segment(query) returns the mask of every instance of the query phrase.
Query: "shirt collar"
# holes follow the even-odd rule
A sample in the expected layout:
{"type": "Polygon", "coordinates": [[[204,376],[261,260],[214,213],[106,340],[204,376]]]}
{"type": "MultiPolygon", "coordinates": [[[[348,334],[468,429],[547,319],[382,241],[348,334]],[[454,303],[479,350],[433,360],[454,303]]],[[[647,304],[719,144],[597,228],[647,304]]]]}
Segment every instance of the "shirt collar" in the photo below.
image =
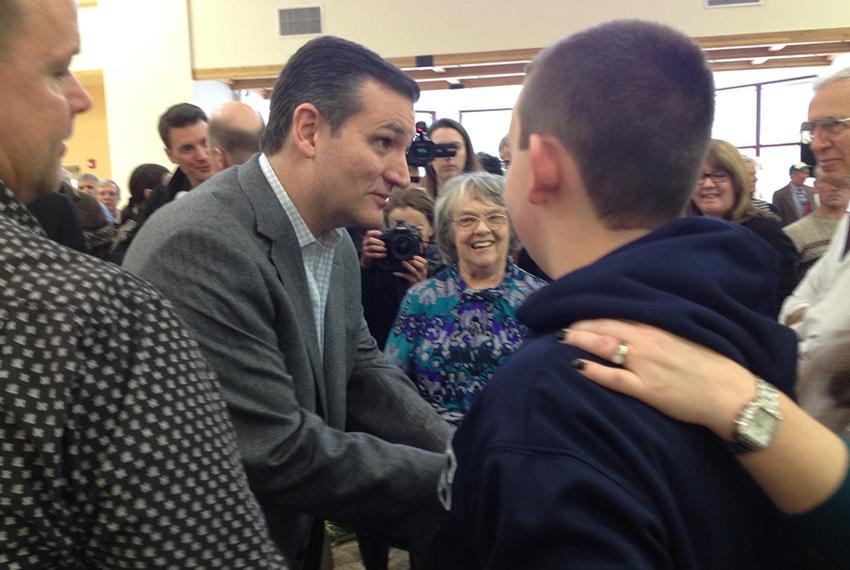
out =
{"type": "Polygon", "coordinates": [[[14,194],[6,187],[2,180],[0,180],[0,214],[21,225],[31,231],[42,236],[46,235],[42,227],[28,209],[18,201],[14,194]]]}
{"type": "Polygon", "coordinates": [[[496,287],[478,290],[471,289],[460,274],[458,266],[452,266],[451,270],[455,275],[458,282],[459,296],[462,300],[469,301],[477,301],[481,302],[494,301],[504,296],[506,292],[506,283],[517,278],[517,268],[510,259],[507,259],[506,272],[502,280],[496,287]]]}
{"type": "Polygon", "coordinates": [[[323,247],[333,247],[340,239],[344,230],[340,228],[335,228],[317,236],[313,235],[294,203],[289,196],[273,169],[266,155],[262,153],[259,157],[259,162],[261,169],[292,225],[301,249],[313,243],[317,243],[323,247]]]}

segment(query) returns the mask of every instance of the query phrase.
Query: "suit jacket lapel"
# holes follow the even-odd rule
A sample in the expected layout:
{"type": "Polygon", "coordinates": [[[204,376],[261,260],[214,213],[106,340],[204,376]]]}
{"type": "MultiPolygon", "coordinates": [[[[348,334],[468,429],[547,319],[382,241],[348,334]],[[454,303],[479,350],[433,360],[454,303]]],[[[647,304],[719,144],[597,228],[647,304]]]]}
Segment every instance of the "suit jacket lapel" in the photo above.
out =
{"type": "MultiPolygon", "coordinates": [[[[342,259],[343,248],[339,243],[335,250],[331,278],[331,284],[329,288],[325,315],[324,348],[324,376],[328,383],[334,383],[338,381],[345,366],[345,354],[346,342],[340,338],[340,334],[346,334],[346,314],[351,309],[345,306],[345,288],[346,280],[342,273],[344,269],[342,259]]],[[[344,416],[340,418],[327,417],[332,426],[344,423],[344,416]]],[[[346,393],[344,384],[338,388],[343,391],[333,393],[346,393]]],[[[330,415],[338,408],[332,405],[329,410],[330,415]]],[[[343,384],[348,379],[343,378],[343,384]]],[[[347,235],[342,237],[347,240],[347,235]]]]}
{"type": "Polygon", "coordinates": [[[256,219],[256,231],[270,241],[269,259],[275,268],[279,279],[293,302],[293,306],[309,357],[317,391],[317,404],[323,416],[327,406],[325,380],[322,362],[317,337],[317,329],[312,308],[312,302],[300,247],[292,225],[261,169],[258,162],[259,155],[255,155],[249,162],[239,168],[238,179],[242,190],[253,208],[256,219]]]}

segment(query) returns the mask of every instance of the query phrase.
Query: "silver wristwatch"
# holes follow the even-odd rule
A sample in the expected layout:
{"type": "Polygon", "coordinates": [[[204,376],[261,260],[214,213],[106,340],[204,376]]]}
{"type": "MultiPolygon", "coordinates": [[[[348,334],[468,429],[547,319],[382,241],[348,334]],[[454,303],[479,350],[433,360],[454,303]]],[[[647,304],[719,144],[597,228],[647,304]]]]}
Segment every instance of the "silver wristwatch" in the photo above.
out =
{"type": "Polygon", "coordinates": [[[779,390],[757,376],[757,393],[755,399],[746,404],[735,421],[734,442],[729,445],[730,450],[739,454],[762,450],[771,445],[777,433],[783,417],[779,409],[779,390]]]}

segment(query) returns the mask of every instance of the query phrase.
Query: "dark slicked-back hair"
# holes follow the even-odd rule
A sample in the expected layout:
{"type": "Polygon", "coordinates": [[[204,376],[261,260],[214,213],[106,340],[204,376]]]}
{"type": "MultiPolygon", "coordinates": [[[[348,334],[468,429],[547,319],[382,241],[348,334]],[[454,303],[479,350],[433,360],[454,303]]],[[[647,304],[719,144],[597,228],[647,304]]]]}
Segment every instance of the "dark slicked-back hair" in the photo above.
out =
{"type": "Polygon", "coordinates": [[[172,106],[160,117],[158,126],[159,134],[163,143],[167,148],[171,149],[170,142],[170,130],[174,128],[180,128],[193,125],[200,121],[207,123],[208,119],[206,113],[198,106],[188,103],[179,103],[172,106]]]}
{"type": "Polygon", "coordinates": [[[18,0],[0,0],[0,59],[6,58],[10,49],[10,41],[15,37],[15,33],[21,24],[22,18],[22,14],[18,0]]]}
{"type": "Polygon", "coordinates": [[[576,159],[591,202],[599,218],[611,229],[653,228],[678,217],[693,191],[697,173],[708,147],[714,112],[714,87],[712,74],[698,45],[683,34],[660,24],[629,20],[607,23],[573,35],[544,50],[530,66],[519,104],[520,132],[519,147],[526,150],[530,134],[536,133],[554,135],[576,159]]]}
{"type": "Polygon", "coordinates": [[[154,190],[162,184],[162,180],[165,174],[169,172],[165,167],[158,164],[150,163],[145,163],[136,167],[131,174],[128,184],[130,195],[128,207],[141,206],[145,199],[145,189],[154,190]]]}
{"type": "Polygon", "coordinates": [[[269,121],[262,140],[262,150],[267,154],[274,154],[280,150],[291,128],[294,110],[303,103],[314,104],[331,126],[331,133],[336,133],[348,118],[360,111],[362,105],[360,89],[366,80],[372,79],[406,97],[415,103],[419,97],[419,88],[415,81],[374,52],[359,44],[332,36],[323,36],[310,41],[300,48],[287,62],[276,83],[271,100],[269,121]]]}

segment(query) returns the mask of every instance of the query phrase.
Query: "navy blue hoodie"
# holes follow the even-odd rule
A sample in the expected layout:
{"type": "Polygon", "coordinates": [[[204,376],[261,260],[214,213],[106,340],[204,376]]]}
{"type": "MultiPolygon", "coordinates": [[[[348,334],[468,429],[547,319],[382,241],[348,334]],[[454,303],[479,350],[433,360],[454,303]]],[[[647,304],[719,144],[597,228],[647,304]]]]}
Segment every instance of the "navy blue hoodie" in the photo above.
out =
{"type": "Polygon", "coordinates": [[[530,297],[518,315],[532,332],[528,341],[495,375],[456,433],[452,444],[458,462],[451,489],[452,508],[446,515],[438,540],[442,568],[544,569],[555,568],[635,568],[671,569],[798,568],[799,552],[793,541],[784,539],[781,515],[736,461],[707,429],[674,421],[638,401],[603,388],[579,376],[569,364],[576,357],[589,358],[588,354],[556,342],[551,333],[580,319],[606,317],[634,320],[655,325],[726,354],[790,394],[796,367],[796,341],[793,332],[773,321],[776,257],[769,246],[739,226],[713,219],[692,218],[677,220],[564,277],[530,297]]]}

